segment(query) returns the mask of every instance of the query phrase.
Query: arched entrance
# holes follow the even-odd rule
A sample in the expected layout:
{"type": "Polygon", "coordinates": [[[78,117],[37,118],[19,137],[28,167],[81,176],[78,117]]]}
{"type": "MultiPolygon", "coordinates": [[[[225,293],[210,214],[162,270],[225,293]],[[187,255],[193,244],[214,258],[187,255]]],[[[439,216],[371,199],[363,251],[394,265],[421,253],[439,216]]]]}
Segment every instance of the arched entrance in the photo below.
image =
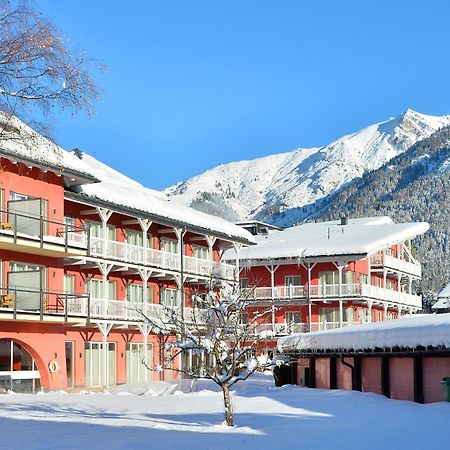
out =
{"type": "Polygon", "coordinates": [[[0,341],[0,392],[4,392],[11,391],[23,393],[32,393],[40,389],[41,385],[39,371],[34,359],[26,349],[18,343],[12,340],[5,339],[0,341]]]}

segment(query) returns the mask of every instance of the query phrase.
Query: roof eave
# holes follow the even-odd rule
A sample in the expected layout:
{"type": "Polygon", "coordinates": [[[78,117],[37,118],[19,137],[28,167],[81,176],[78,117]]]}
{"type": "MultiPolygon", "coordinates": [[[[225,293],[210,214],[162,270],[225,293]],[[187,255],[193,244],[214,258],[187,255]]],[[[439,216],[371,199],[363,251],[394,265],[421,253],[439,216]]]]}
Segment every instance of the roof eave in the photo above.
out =
{"type": "Polygon", "coordinates": [[[65,195],[66,198],[85,204],[89,204],[95,206],[108,207],[120,213],[139,217],[148,218],[163,225],[181,227],[188,227],[190,231],[205,235],[211,235],[224,241],[239,243],[248,246],[256,244],[253,242],[239,237],[231,236],[211,230],[193,225],[187,222],[179,222],[166,217],[127,207],[99,199],[86,196],[80,193],[76,193],[66,190],[65,195]]]}

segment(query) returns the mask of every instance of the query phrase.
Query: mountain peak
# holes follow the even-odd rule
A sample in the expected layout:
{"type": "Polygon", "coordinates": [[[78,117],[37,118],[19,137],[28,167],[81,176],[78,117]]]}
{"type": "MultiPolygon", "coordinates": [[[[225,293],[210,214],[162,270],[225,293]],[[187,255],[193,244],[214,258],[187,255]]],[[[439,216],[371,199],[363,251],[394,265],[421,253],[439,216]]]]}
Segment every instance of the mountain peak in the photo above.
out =
{"type": "Polygon", "coordinates": [[[288,226],[303,220],[320,207],[321,200],[357,179],[367,172],[377,169],[394,157],[404,152],[418,141],[428,137],[443,126],[450,125],[450,116],[427,116],[409,108],[398,116],[347,135],[323,147],[297,149],[290,152],[264,157],[249,161],[243,161],[220,165],[204,173],[170,187],[165,191],[168,195],[178,197],[181,202],[198,207],[210,208],[203,199],[220,199],[220,207],[214,210],[228,209],[228,213],[233,213],[240,219],[244,220],[252,218],[282,226],[288,226]]]}

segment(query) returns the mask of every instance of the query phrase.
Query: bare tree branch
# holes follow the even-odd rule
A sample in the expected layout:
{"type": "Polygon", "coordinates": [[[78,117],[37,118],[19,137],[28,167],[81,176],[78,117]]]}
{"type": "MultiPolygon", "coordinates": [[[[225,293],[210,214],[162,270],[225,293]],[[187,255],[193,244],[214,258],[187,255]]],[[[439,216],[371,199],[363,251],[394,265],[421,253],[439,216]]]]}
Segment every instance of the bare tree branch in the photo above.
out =
{"type": "Polygon", "coordinates": [[[99,62],[89,57],[83,52],[76,52],[69,49],[60,33],[54,25],[33,8],[30,0],[0,0],[0,110],[16,116],[29,123],[31,118],[37,114],[48,120],[52,110],[86,111],[92,115],[94,106],[99,97],[99,90],[91,74],[104,68],[99,62]]]}
{"type": "Polygon", "coordinates": [[[159,313],[146,314],[142,308],[138,309],[155,332],[170,336],[165,347],[175,351],[171,354],[167,354],[162,364],[155,366],[145,363],[150,370],[170,369],[193,378],[208,378],[221,387],[223,393],[226,424],[232,426],[234,423],[229,389],[236,383],[245,380],[256,371],[268,368],[273,365],[270,359],[257,356],[258,345],[264,338],[258,331],[259,324],[272,313],[272,308],[260,310],[246,324],[241,321],[250,304],[251,291],[244,296],[238,286],[214,280],[212,286],[216,289],[211,289],[204,298],[193,298],[192,308],[178,308],[160,305],[159,313]],[[183,359],[181,366],[174,366],[174,362],[180,357],[183,359]],[[196,363],[191,363],[194,358],[196,363]]]}

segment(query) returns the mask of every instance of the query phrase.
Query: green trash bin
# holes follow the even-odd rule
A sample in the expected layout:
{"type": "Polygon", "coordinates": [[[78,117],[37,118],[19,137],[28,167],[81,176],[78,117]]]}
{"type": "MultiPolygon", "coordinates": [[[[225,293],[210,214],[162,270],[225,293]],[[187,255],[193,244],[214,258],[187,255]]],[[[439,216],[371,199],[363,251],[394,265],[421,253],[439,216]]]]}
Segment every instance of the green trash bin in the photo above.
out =
{"type": "Polygon", "coordinates": [[[448,402],[450,402],[450,377],[444,377],[441,383],[442,383],[444,391],[444,400],[448,402]]]}

